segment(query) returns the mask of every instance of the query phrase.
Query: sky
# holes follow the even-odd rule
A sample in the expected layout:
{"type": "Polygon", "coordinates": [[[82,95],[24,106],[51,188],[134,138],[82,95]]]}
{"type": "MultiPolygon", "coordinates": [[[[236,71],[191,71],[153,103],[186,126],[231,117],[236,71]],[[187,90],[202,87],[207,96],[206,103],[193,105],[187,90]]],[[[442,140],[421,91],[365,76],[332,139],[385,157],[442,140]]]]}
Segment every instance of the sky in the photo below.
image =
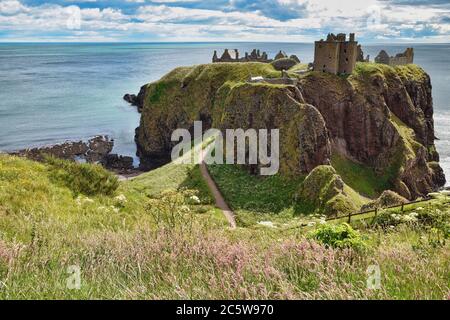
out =
{"type": "Polygon", "coordinates": [[[372,43],[389,42],[431,42],[435,43],[450,42],[450,0],[290,0],[120,0],[0,0],[0,42],[160,42],[247,41],[308,42],[326,37],[328,32],[341,33],[355,32],[359,40],[372,43]]]}

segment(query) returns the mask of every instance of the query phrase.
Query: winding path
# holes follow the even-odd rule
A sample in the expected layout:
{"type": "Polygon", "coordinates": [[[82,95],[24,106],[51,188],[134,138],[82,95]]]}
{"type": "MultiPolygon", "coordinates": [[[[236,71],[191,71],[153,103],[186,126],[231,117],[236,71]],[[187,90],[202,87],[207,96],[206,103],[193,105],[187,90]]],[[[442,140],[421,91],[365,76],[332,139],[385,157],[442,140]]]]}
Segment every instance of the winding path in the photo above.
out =
{"type": "MultiPolygon", "coordinates": [[[[200,169],[202,176],[207,184],[214,198],[215,203],[216,207],[220,209],[223,213],[230,225],[231,229],[235,229],[237,226],[234,212],[231,209],[226,202],[216,184],[213,179],[209,173],[207,166],[204,160],[206,152],[202,148],[200,152],[201,160],[200,169]]],[[[119,175],[118,176],[119,181],[123,181],[132,180],[140,175],[133,176],[119,175]]]]}
{"type": "Polygon", "coordinates": [[[201,160],[200,169],[201,173],[207,184],[209,188],[212,193],[217,207],[221,210],[228,221],[232,229],[236,229],[236,224],[235,215],[226,202],[216,184],[213,179],[209,173],[206,163],[204,161],[205,153],[202,149],[201,154],[201,160]]]}

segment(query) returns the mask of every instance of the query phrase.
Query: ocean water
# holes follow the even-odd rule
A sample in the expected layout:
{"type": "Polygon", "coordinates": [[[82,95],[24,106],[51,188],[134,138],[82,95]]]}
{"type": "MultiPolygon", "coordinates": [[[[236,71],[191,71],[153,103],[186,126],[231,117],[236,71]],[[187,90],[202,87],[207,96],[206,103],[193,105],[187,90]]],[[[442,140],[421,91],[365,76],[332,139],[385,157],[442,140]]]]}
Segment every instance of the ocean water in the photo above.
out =
{"type": "MultiPolygon", "coordinates": [[[[84,139],[100,134],[106,134],[115,139],[115,152],[126,155],[135,156],[134,131],[139,123],[139,115],[134,108],[121,99],[125,93],[137,93],[141,85],[158,79],[173,68],[210,62],[214,49],[219,51],[224,48],[239,49],[241,53],[257,48],[267,52],[272,57],[281,49],[290,54],[295,54],[304,62],[311,62],[313,58],[313,45],[293,43],[167,43],[127,44],[13,44],[0,43],[0,151],[10,151],[28,147],[62,142],[66,140],[84,139]]],[[[435,114],[436,136],[440,139],[437,143],[441,158],[441,162],[450,180],[450,44],[428,45],[412,45],[415,49],[415,62],[420,65],[430,74],[432,79],[435,114]]],[[[405,49],[409,45],[373,45],[367,46],[363,45],[364,52],[373,58],[381,49],[385,49],[392,55],[405,49]]]]}

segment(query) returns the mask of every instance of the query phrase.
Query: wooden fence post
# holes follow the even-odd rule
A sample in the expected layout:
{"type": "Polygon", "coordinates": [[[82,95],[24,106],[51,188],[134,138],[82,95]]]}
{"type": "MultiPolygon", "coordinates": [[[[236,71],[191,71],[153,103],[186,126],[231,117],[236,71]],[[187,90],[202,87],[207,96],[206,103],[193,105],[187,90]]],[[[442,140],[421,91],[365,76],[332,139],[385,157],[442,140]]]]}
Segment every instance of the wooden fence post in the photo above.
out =
{"type": "Polygon", "coordinates": [[[350,211],[348,218],[348,222],[350,225],[351,221],[351,215],[352,215],[350,211]]]}
{"type": "Polygon", "coordinates": [[[404,213],[404,205],[402,202],[401,208],[401,212],[404,213]]]}
{"type": "Polygon", "coordinates": [[[375,217],[377,217],[378,212],[378,208],[375,208],[375,217]]]}

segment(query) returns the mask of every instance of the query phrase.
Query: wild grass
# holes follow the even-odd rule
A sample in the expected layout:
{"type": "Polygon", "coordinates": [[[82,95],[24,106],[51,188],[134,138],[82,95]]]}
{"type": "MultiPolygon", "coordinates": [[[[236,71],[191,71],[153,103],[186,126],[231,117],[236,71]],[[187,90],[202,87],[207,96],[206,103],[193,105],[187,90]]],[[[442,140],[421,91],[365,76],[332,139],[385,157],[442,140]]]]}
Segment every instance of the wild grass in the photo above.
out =
{"type": "Polygon", "coordinates": [[[251,226],[261,221],[268,220],[272,220],[285,221],[290,219],[294,216],[293,208],[295,200],[294,197],[298,187],[303,178],[290,179],[277,175],[264,177],[252,175],[242,167],[231,165],[209,165],[208,169],[211,175],[217,184],[227,202],[236,213],[238,223],[242,226],[251,226]]]}
{"type": "MultiPolygon", "coordinates": [[[[450,255],[449,244],[429,241],[432,231],[418,225],[402,224],[386,230],[368,226],[360,229],[361,237],[368,246],[365,251],[328,247],[308,238],[302,228],[287,231],[280,228],[241,228],[231,230],[214,218],[214,209],[197,202],[190,193],[174,188],[170,191],[156,192],[159,176],[148,174],[133,182],[121,183],[114,195],[76,195],[66,185],[52,181],[47,165],[7,156],[0,156],[0,299],[449,299],[450,255]],[[372,265],[379,266],[381,273],[381,287],[373,290],[367,288],[367,268],[372,265]],[[78,289],[68,286],[73,276],[70,266],[79,266],[81,285],[78,289]]],[[[172,174],[172,187],[182,185],[187,174],[174,168],[162,168],[159,174],[172,174]]],[[[263,204],[263,195],[270,196],[271,191],[284,199],[289,198],[261,182],[253,188],[263,204]]],[[[282,202],[272,198],[278,207],[282,209],[282,202]]],[[[249,187],[247,195],[250,199],[253,190],[249,187]]],[[[274,186],[284,186],[281,182],[274,181],[274,186]]],[[[448,206],[441,206],[439,210],[449,210],[448,206]]]]}
{"type": "Polygon", "coordinates": [[[390,177],[388,176],[377,175],[374,170],[368,167],[351,161],[336,153],[334,153],[332,157],[332,165],[336,170],[346,184],[356,191],[365,196],[371,198],[375,198],[380,195],[382,191],[390,188],[390,177]]]}

